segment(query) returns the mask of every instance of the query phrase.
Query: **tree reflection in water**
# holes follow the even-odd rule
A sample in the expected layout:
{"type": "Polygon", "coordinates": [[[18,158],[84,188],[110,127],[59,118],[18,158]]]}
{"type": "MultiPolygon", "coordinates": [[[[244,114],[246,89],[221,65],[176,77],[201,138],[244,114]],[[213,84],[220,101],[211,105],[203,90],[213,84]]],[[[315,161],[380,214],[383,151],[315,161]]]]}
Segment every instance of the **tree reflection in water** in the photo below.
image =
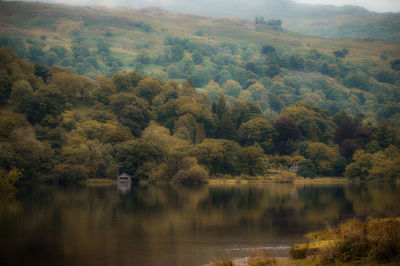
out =
{"type": "Polygon", "coordinates": [[[327,185],[319,186],[284,184],[268,184],[264,185],[206,185],[201,187],[191,188],[168,186],[135,186],[131,188],[99,187],[82,187],[64,188],[50,187],[22,188],[13,200],[2,201],[0,209],[0,260],[7,264],[100,265],[150,265],[199,265],[209,262],[213,257],[232,256],[245,256],[251,248],[263,247],[265,248],[282,247],[274,249],[279,255],[284,255],[289,245],[304,241],[303,235],[308,232],[324,228],[325,221],[334,224],[355,216],[363,219],[370,215],[382,217],[399,216],[400,189],[399,185],[387,184],[327,185]]]}

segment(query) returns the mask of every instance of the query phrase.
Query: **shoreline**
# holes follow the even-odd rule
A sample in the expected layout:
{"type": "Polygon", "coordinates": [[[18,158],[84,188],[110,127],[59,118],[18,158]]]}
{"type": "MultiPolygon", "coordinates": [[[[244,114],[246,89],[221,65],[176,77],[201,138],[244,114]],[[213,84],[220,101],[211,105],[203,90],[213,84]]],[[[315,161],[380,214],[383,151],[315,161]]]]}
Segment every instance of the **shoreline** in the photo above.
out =
{"type": "Polygon", "coordinates": [[[352,182],[348,178],[340,177],[320,177],[312,179],[310,178],[296,177],[289,179],[285,176],[268,176],[266,177],[257,177],[249,179],[245,178],[212,178],[208,180],[208,184],[213,185],[227,185],[250,184],[284,184],[305,185],[309,185],[316,184],[321,185],[346,184],[352,182]]]}
{"type": "MultiPolygon", "coordinates": [[[[378,182],[373,180],[369,181],[351,180],[345,177],[325,177],[307,178],[291,175],[288,176],[286,173],[282,175],[254,176],[256,177],[244,176],[246,177],[240,176],[234,177],[230,176],[224,177],[210,177],[204,185],[239,185],[262,184],[282,184],[305,185],[340,185],[352,183],[391,183],[389,182],[378,182]]],[[[118,181],[113,179],[99,178],[88,178],[80,183],[87,186],[105,186],[118,185],[118,181]]],[[[139,182],[139,185],[152,185],[168,184],[168,182],[152,182],[147,180],[139,182]]],[[[393,182],[393,183],[400,186],[400,179],[393,182]]]]}

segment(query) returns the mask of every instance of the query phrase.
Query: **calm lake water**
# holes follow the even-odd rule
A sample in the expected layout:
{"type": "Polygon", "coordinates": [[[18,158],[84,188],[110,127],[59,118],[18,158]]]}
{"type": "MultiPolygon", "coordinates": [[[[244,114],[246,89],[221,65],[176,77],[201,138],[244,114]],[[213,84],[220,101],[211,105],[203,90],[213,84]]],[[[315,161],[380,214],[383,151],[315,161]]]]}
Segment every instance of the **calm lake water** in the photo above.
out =
{"type": "Polygon", "coordinates": [[[97,265],[203,265],[210,262],[213,258],[234,257],[243,257],[257,249],[267,249],[271,254],[282,256],[287,254],[289,246],[306,240],[303,235],[308,232],[325,228],[326,223],[334,224],[352,217],[385,217],[400,216],[400,186],[393,184],[323,185],[259,184],[255,185],[210,185],[194,189],[175,187],[132,187],[131,191],[120,192],[116,186],[106,187],[78,187],[62,188],[43,186],[34,188],[26,187],[20,189],[14,198],[0,201],[0,265],[97,265]]]}

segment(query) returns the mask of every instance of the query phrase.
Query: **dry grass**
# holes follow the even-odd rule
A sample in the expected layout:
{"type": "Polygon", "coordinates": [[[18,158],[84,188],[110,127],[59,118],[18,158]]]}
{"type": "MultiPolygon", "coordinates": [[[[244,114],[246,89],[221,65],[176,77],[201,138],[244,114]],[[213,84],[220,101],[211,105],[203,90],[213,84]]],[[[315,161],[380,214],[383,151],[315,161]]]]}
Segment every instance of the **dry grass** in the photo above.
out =
{"type": "Polygon", "coordinates": [[[400,263],[400,218],[390,218],[388,219],[370,219],[364,222],[356,219],[353,219],[341,224],[335,228],[328,226],[326,230],[307,235],[316,241],[307,244],[299,245],[291,249],[290,254],[293,259],[302,259],[312,255],[316,260],[316,264],[326,265],[329,264],[351,264],[356,263],[361,264],[366,263],[370,264],[383,263],[387,263],[395,265],[400,263]]]}
{"type": "Polygon", "coordinates": [[[278,265],[277,260],[274,258],[269,256],[267,252],[266,251],[258,250],[256,252],[248,257],[248,265],[253,266],[263,266],[274,265],[278,265]]]}
{"type": "Polygon", "coordinates": [[[233,261],[233,260],[229,258],[225,258],[223,259],[218,259],[214,260],[211,264],[213,266],[234,266],[233,261]]]}

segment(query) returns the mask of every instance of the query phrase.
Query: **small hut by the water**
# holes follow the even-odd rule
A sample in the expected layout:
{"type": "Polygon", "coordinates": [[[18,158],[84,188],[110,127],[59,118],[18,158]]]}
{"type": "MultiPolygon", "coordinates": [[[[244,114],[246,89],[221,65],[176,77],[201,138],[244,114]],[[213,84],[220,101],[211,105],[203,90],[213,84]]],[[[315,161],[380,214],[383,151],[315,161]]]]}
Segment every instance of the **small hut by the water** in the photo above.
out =
{"type": "Polygon", "coordinates": [[[124,171],[124,173],[117,177],[118,184],[119,183],[131,183],[131,176],[127,174],[124,171]]]}

